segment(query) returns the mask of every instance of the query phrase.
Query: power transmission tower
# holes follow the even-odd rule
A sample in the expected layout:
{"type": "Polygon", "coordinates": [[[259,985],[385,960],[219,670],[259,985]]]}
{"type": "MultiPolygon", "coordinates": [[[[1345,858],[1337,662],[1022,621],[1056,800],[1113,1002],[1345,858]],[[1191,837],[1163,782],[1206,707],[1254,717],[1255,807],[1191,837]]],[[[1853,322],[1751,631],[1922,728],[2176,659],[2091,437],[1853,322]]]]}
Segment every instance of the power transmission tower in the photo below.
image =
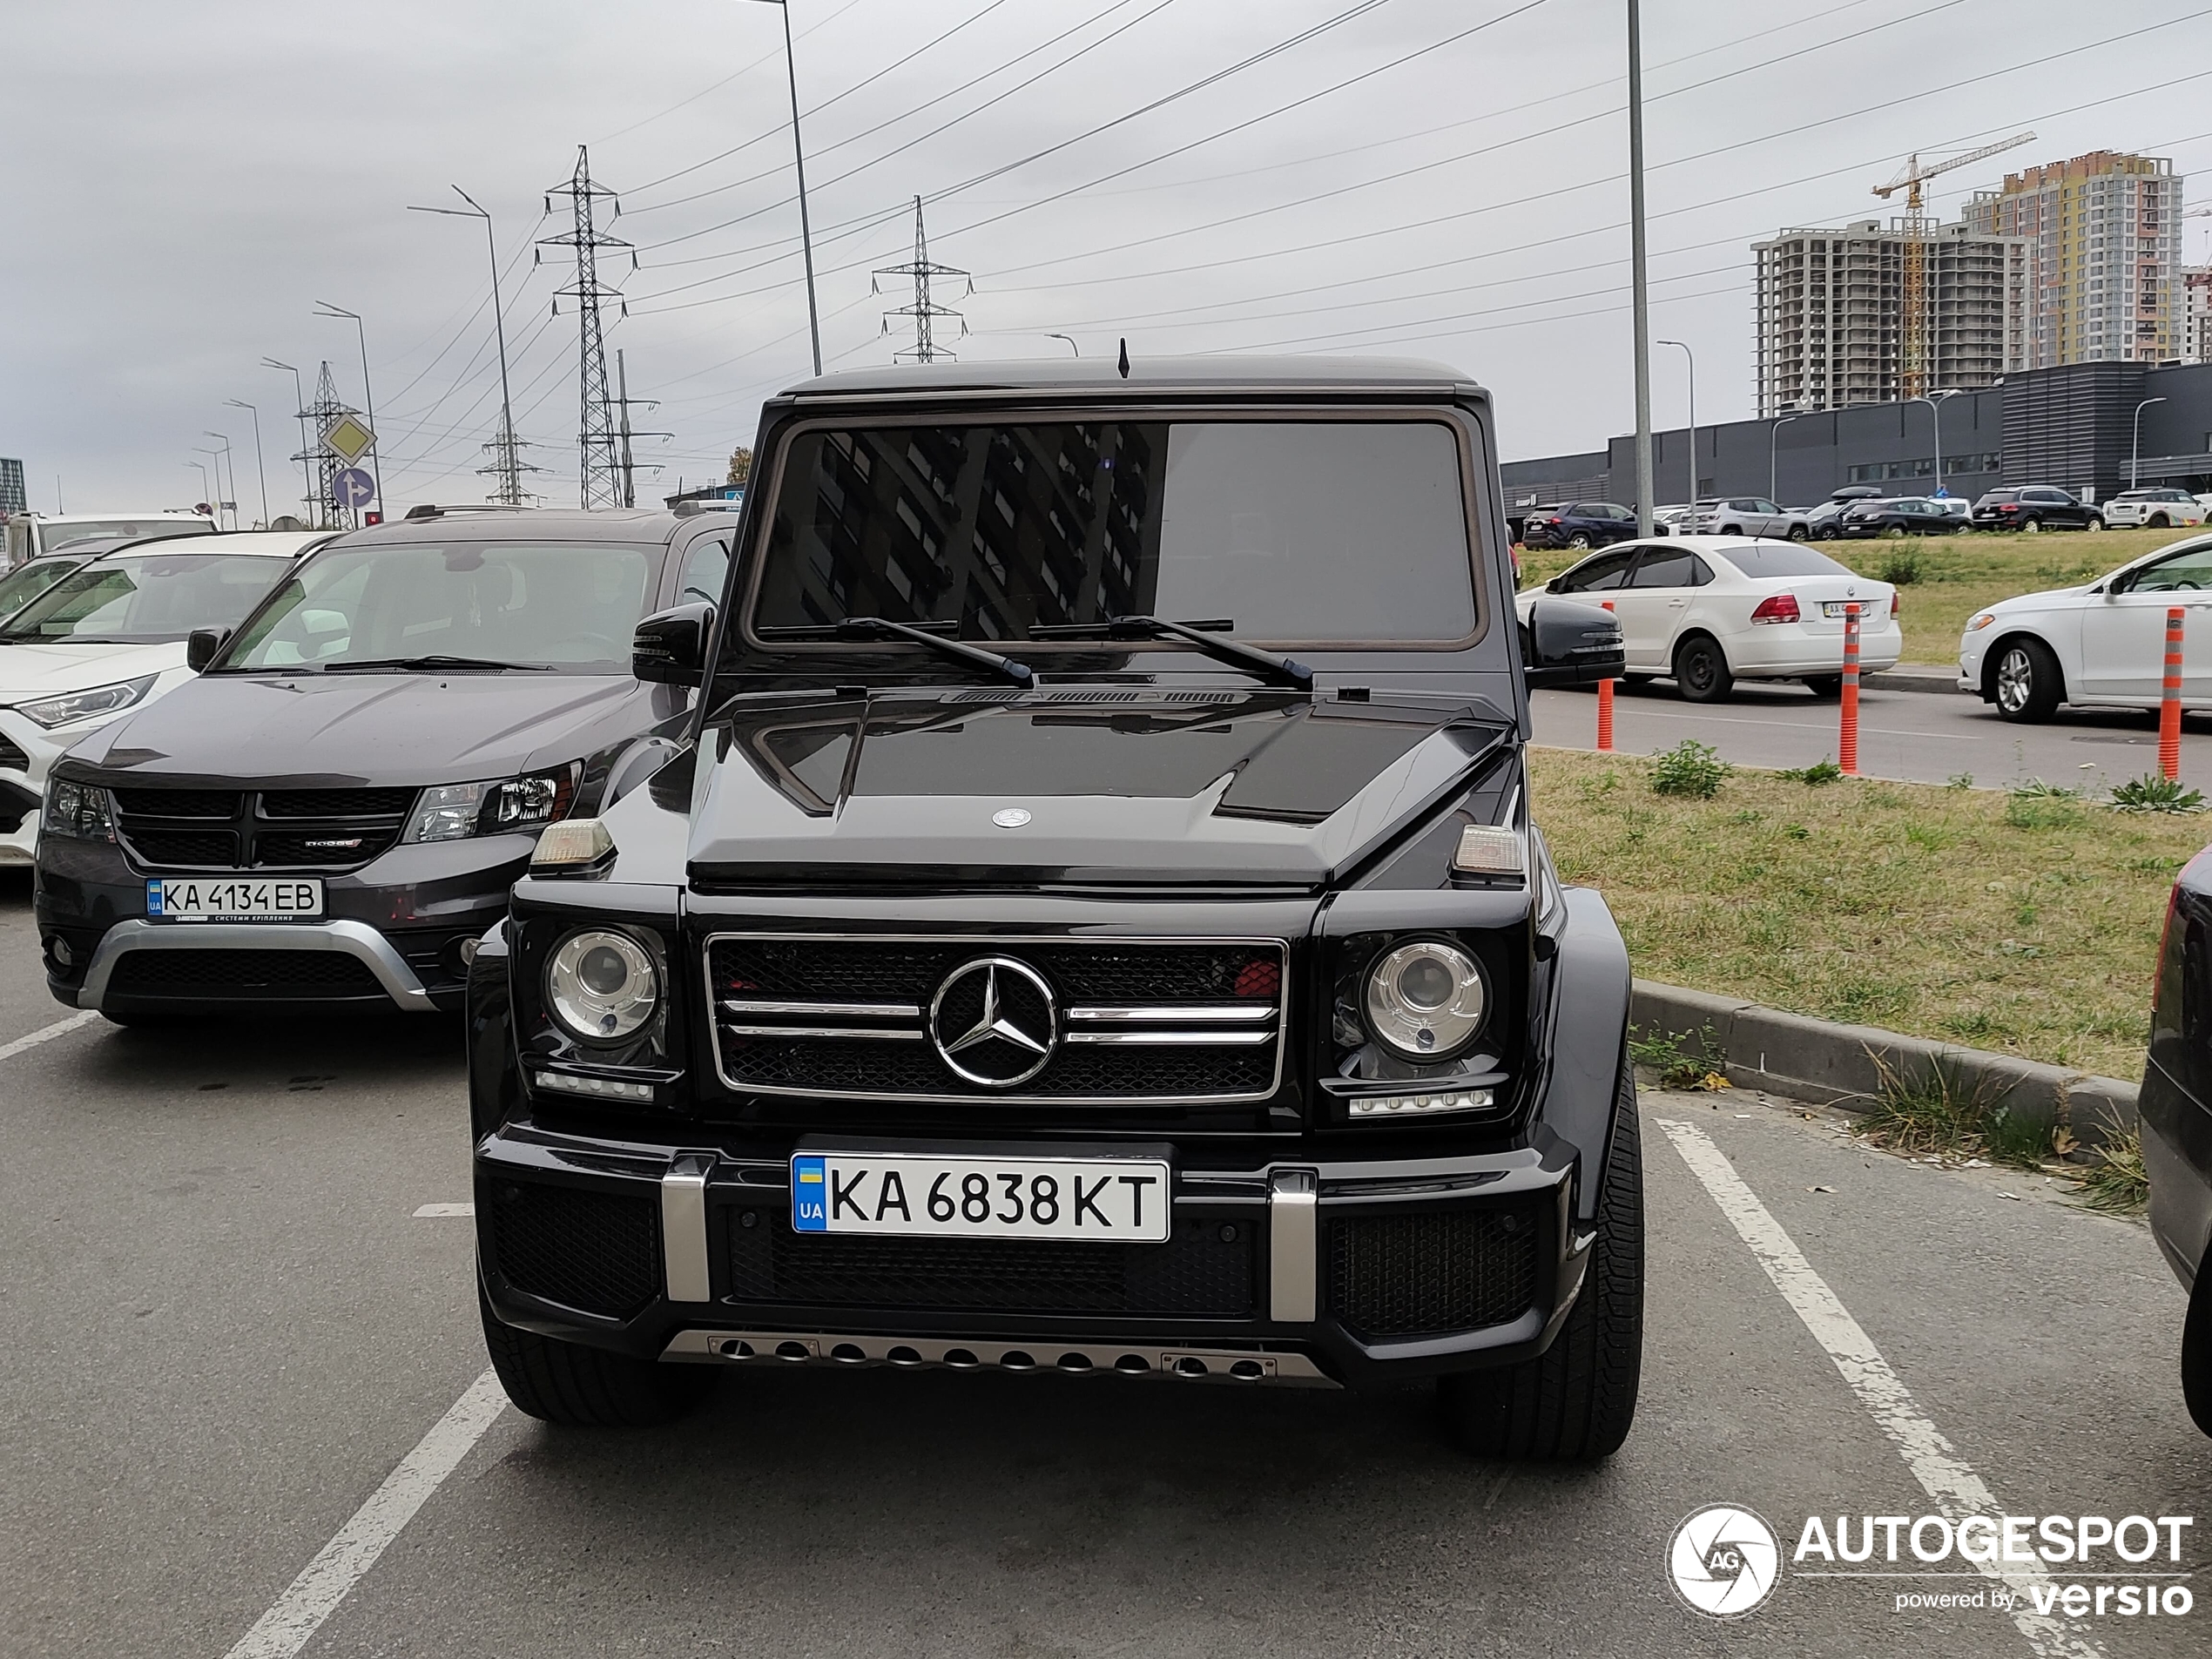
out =
{"type": "Polygon", "coordinates": [[[613,507],[620,501],[620,483],[604,356],[601,311],[602,300],[612,300],[627,314],[618,291],[601,282],[597,257],[602,248],[628,249],[632,246],[600,230],[596,220],[601,202],[614,204],[609,219],[620,215],[615,193],[591,182],[586,148],[580,146],[572,179],[546,194],[546,212],[550,213],[553,197],[567,197],[572,204],[572,229],[564,235],[543,239],[539,245],[572,247],[577,266],[573,286],[557,291],[554,304],[556,315],[560,297],[575,300],[579,316],[582,418],[580,429],[581,501],[585,509],[613,507]]]}
{"type": "MultiPolygon", "coordinates": [[[[926,363],[941,359],[957,361],[954,353],[935,343],[934,325],[939,318],[960,321],[962,338],[968,332],[961,313],[936,304],[932,295],[932,279],[945,277],[970,278],[968,272],[929,261],[921,197],[914,197],[914,253],[907,265],[876,269],[872,277],[888,275],[912,278],[914,295],[911,305],[884,314],[883,333],[888,333],[892,317],[912,318],[915,332],[915,344],[894,352],[894,361],[908,360],[926,363]]],[[[880,291],[872,278],[872,293],[880,291]]],[[[973,281],[969,279],[967,292],[973,293],[973,281]]]]}
{"type": "Polygon", "coordinates": [[[307,423],[305,435],[308,447],[291,459],[314,467],[314,506],[316,529],[341,528],[343,510],[335,500],[334,478],[347,463],[321,443],[320,437],[342,416],[357,413],[340,399],[327,360],[320,363],[316,389],[312,401],[302,413],[307,423]]]}
{"type": "Polygon", "coordinates": [[[522,488],[521,475],[525,473],[543,473],[547,469],[520,459],[520,450],[529,446],[517,438],[503,410],[500,426],[494,438],[479,448],[490,457],[489,463],[475,469],[478,474],[498,481],[493,496],[488,499],[499,505],[520,506],[533,497],[522,488]]]}
{"type": "MultiPolygon", "coordinates": [[[[631,399],[627,395],[625,354],[618,348],[617,354],[617,394],[612,402],[620,409],[618,438],[621,484],[620,505],[628,508],[636,506],[631,439],[640,436],[673,437],[673,433],[632,429],[630,412],[632,407],[650,408],[658,406],[658,400],[631,399]]],[[[648,462],[650,470],[658,471],[658,468],[648,462]]]]}

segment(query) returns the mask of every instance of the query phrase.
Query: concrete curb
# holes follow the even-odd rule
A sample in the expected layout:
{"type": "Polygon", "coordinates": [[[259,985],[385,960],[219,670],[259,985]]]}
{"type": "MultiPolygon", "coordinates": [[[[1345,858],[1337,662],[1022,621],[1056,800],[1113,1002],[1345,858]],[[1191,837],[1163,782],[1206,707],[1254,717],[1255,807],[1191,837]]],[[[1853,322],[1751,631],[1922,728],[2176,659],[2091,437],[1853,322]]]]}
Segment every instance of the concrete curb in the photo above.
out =
{"type": "Polygon", "coordinates": [[[1984,1092],[1989,1103],[2047,1123],[2067,1122],[2082,1143],[2101,1143],[2110,1123],[2128,1130],[2136,1123],[2137,1084],[1867,1027],[1841,1024],[1782,1012],[1749,1001],[1637,979],[1634,983],[1630,1031],[1642,1042],[1671,1037],[1684,1055],[1706,1059],[1734,1084],[1849,1109],[1860,1109],[1879,1092],[1883,1066],[1902,1077],[1925,1077],[1938,1068],[1969,1093],[1984,1092]]]}
{"type": "Polygon", "coordinates": [[[1957,684],[1958,670],[1934,665],[1902,664],[1887,670],[1865,674],[1863,684],[1871,689],[1959,695],[1971,694],[1957,684]]]}

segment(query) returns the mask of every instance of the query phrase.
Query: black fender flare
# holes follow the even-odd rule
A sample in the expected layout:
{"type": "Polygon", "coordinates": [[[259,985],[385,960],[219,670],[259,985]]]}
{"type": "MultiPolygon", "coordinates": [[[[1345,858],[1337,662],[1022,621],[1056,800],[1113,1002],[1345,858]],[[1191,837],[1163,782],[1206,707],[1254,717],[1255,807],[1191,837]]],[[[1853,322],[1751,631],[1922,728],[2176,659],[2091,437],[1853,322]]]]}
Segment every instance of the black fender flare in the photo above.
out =
{"type": "Polygon", "coordinates": [[[1541,1036],[1544,1072],[1535,1130],[1536,1144],[1576,1159],[1581,1173],[1575,1200],[1577,1222],[1594,1224],[1598,1196],[1596,1175],[1606,1168],[1626,1057],[1632,977],[1626,945],[1602,896],[1594,888],[1568,888],[1562,892],[1566,913],[1549,967],[1550,987],[1541,1036]]]}
{"type": "Polygon", "coordinates": [[[507,921],[502,920],[482,935],[470,961],[465,998],[465,1049],[472,1145],[481,1143],[510,1116],[521,1098],[518,1055],[516,1050],[509,991],[510,954],[507,940],[507,921]]]}

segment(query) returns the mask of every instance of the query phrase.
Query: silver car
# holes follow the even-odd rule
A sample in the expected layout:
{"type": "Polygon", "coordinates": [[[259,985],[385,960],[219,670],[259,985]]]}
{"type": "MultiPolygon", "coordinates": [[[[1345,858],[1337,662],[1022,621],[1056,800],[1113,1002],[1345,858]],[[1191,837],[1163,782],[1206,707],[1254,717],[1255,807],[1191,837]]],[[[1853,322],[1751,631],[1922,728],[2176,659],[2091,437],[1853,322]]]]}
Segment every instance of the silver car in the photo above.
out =
{"type": "Polygon", "coordinates": [[[1730,535],[1804,541],[1810,537],[1807,516],[1758,496],[1704,499],[1696,503],[1684,533],[1702,535],[1730,535]]]}

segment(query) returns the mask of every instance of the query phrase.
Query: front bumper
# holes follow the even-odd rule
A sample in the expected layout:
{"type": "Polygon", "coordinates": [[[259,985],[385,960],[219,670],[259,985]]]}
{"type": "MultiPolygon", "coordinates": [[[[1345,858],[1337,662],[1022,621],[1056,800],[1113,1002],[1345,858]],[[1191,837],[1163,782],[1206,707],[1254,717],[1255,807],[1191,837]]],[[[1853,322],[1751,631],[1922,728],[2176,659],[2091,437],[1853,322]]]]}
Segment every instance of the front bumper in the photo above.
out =
{"type": "Polygon", "coordinates": [[[1289,1158],[1202,1168],[1178,1156],[1170,1244],[982,1251],[926,1248],[961,1242],[796,1234],[788,1226],[788,1162],[754,1147],[655,1148],[576,1139],[526,1123],[502,1127],[478,1143],[474,1170],[482,1288],[505,1324],[639,1358],[711,1362],[769,1360],[1105,1372],[1362,1386],[1522,1359],[1545,1348],[1579,1291],[1592,1239],[1573,1219],[1574,1157],[1524,1147],[1452,1157],[1289,1158]]]}
{"type": "Polygon", "coordinates": [[[324,915],[316,921],[232,923],[155,920],[146,916],[147,875],[132,864],[115,843],[48,837],[37,858],[35,908],[51,993],[64,1005],[115,1013],[345,1006],[454,1012],[466,1000],[466,947],[502,919],[512,884],[526,868],[534,837],[510,835],[396,846],[356,871],[315,873],[324,882],[324,915]]]}
{"type": "Polygon", "coordinates": [[[0,709],[0,867],[30,865],[35,861],[42,802],[48,772],[70,742],[91,726],[69,731],[59,743],[44,728],[10,709],[0,709]]]}

